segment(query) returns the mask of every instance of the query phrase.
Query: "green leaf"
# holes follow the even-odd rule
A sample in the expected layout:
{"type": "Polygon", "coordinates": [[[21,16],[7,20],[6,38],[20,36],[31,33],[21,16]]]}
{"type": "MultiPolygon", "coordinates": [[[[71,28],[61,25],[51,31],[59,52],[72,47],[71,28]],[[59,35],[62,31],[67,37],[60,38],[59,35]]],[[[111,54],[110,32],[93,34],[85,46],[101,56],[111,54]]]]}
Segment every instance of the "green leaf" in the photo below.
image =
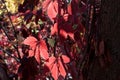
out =
{"type": "Polygon", "coordinates": [[[72,27],[74,30],[77,29],[78,25],[76,24],[75,23],[72,27]]]}
{"type": "Polygon", "coordinates": [[[39,20],[38,23],[40,25],[44,24],[42,20],[39,20]]]}
{"type": "Polygon", "coordinates": [[[36,34],[40,31],[39,30],[35,28],[31,30],[31,32],[36,34]]]}
{"type": "Polygon", "coordinates": [[[72,1],[73,0],[66,0],[67,4],[70,4],[72,1]]]}
{"type": "Polygon", "coordinates": [[[55,43],[55,40],[53,39],[48,38],[48,44],[52,47],[54,47],[55,43]]]}
{"type": "Polygon", "coordinates": [[[80,53],[81,51],[79,47],[76,47],[77,53],[80,53]]]}

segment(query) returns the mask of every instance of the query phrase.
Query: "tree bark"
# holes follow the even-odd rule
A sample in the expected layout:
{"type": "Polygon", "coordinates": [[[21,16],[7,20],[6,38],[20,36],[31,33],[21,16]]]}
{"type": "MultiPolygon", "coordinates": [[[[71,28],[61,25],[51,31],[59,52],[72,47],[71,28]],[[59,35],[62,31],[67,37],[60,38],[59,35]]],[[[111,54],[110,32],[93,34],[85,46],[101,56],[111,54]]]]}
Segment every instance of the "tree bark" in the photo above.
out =
{"type": "Polygon", "coordinates": [[[101,5],[100,21],[98,25],[99,25],[100,34],[101,34],[105,41],[105,44],[106,42],[108,49],[109,47],[111,58],[112,58],[112,62],[108,67],[104,69],[100,67],[98,62],[96,58],[96,62],[95,60],[94,63],[91,70],[90,69],[89,78],[90,76],[89,80],[120,80],[120,0],[102,0],[101,5]]]}
{"type": "Polygon", "coordinates": [[[8,76],[5,70],[0,66],[0,80],[9,80],[8,76]]]}

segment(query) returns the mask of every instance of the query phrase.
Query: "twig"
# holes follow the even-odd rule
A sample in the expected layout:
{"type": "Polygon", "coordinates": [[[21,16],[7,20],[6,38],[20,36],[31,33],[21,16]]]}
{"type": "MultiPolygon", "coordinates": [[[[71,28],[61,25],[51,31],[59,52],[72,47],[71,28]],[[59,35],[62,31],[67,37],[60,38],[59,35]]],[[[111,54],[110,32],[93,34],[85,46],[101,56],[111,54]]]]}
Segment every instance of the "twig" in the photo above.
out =
{"type": "Polygon", "coordinates": [[[17,37],[14,25],[13,24],[13,23],[8,10],[6,5],[4,1],[1,2],[4,4],[6,11],[7,9],[7,14],[11,24],[14,31],[15,38],[17,39],[17,37]]]}
{"type": "MultiPolygon", "coordinates": [[[[7,37],[10,42],[11,40],[9,36],[3,26],[2,24],[1,27],[3,31],[7,37]]],[[[18,46],[17,48],[14,44],[13,46],[16,50],[18,54],[19,59],[21,60],[21,58],[20,54],[18,50],[18,46]]]]}
{"type": "MultiPolygon", "coordinates": [[[[13,33],[17,41],[17,36],[14,25],[13,24],[13,23],[8,10],[6,5],[4,1],[2,0],[3,5],[4,4],[6,11],[7,9],[7,14],[11,24],[13,29],[14,33],[13,33]]],[[[19,59],[21,60],[21,58],[20,54],[18,50],[18,41],[16,47],[14,44],[13,46],[16,50],[18,54],[19,59]]],[[[11,41],[11,40],[7,33],[6,32],[6,31],[3,27],[2,25],[2,28],[4,32],[10,41],[11,41]]]]}
{"type": "Polygon", "coordinates": [[[87,33],[86,34],[86,38],[87,42],[86,40],[87,43],[85,49],[83,53],[83,58],[79,66],[78,65],[79,70],[78,73],[78,77],[80,74],[80,72],[84,66],[87,60],[87,56],[89,52],[91,43],[91,40],[93,36],[92,35],[92,28],[91,30],[93,21],[94,8],[93,3],[89,3],[89,0],[88,0],[87,5],[88,10],[87,13],[88,16],[86,22],[86,27],[88,27],[88,30],[86,31],[87,33]]]}
{"type": "Polygon", "coordinates": [[[17,62],[21,62],[20,61],[17,57],[11,55],[11,53],[5,50],[0,46],[0,50],[1,50],[5,53],[7,53],[10,57],[14,58],[17,62]]]}

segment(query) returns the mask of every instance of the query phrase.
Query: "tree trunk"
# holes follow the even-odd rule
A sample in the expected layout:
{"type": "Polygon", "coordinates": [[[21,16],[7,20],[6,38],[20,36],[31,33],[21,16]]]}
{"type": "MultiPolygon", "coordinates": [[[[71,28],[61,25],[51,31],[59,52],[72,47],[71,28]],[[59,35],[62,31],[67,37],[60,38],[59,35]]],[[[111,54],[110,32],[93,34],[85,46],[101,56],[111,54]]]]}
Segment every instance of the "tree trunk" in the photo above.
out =
{"type": "Polygon", "coordinates": [[[0,80],[9,80],[8,76],[5,70],[0,66],[0,80]]]}
{"type": "Polygon", "coordinates": [[[120,0],[102,0],[101,7],[100,20],[99,27],[100,33],[104,39],[106,43],[108,48],[110,49],[110,53],[112,60],[112,62],[108,67],[104,69],[100,67],[98,62],[96,58],[96,60],[93,65],[92,69],[90,70],[89,77],[90,77],[89,80],[120,80],[120,0]]]}
{"type": "Polygon", "coordinates": [[[9,78],[7,72],[7,68],[8,70],[7,66],[4,61],[1,55],[0,56],[0,80],[9,80],[9,78]]]}

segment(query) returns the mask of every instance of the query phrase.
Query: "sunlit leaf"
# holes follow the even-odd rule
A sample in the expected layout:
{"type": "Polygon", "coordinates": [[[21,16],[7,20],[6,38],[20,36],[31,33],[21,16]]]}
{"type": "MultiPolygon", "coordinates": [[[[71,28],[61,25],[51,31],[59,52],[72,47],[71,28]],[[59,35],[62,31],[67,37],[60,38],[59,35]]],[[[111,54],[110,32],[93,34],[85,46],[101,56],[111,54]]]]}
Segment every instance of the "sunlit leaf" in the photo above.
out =
{"type": "Polygon", "coordinates": [[[62,55],[63,62],[65,63],[69,63],[70,62],[70,58],[65,55],[62,55]]]}
{"type": "Polygon", "coordinates": [[[40,56],[41,57],[46,60],[46,58],[47,60],[49,56],[47,46],[45,41],[43,40],[38,41],[35,37],[31,36],[30,36],[26,38],[23,43],[30,46],[29,55],[29,57],[35,56],[35,57],[39,64],[40,60],[40,56]]]}
{"type": "Polygon", "coordinates": [[[59,59],[58,64],[59,62],[59,70],[61,75],[65,78],[66,74],[66,72],[64,66],[63,67],[64,63],[63,65],[62,63],[59,59]]]}
{"type": "Polygon", "coordinates": [[[38,22],[39,25],[42,25],[43,23],[42,19],[41,21],[40,19],[38,22]]]}
{"type": "Polygon", "coordinates": [[[47,63],[46,61],[46,66],[48,66],[48,68],[49,68],[52,75],[55,80],[58,80],[58,77],[61,75],[64,79],[66,75],[65,67],[63,66],[67,64],[64,64],[70,62],[70,59],[65,55],[60,56],[62,57],[55,57],[53,56],[49,57],[49,61],[47,63]],[[62,62],[63,60],[63,64],[62,62]]]}

